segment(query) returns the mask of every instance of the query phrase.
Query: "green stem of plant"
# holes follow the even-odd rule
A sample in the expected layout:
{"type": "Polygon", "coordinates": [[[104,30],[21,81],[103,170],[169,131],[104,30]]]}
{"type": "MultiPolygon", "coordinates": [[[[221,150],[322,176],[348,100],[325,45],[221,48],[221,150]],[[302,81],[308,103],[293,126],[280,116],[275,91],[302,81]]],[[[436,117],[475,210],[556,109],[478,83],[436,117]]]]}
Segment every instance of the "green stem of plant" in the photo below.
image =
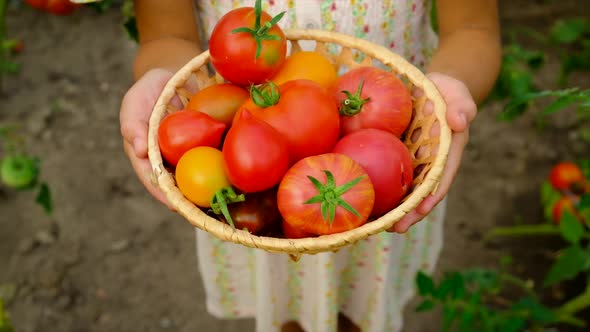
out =
{"type": "Polygon", "coordinates": [[[545,235],[556,235],[560,233],[559,229],[556,225],[552,224],[539,224],[537,225],[522,225],[507,227],[500,227],[491,229],[486,235],[484,239],[489,240],[492,238],[502,236],[522,236],[545,235]]]}
{"type": "Polygon", "coordinates": [[[562,314],[558,313],[557,318],[559,322],[578,327],[583,327],[587,326],[585,321],[575,317],[571,315],[562,314]]]}
{"type": "Polygon", "coordinates": [[[501,274],[500,277],[502,281],[506,282],[519,287],[525,291],[530,295],[535,295],[535,292],[534,292],[532,283],[529,281],[523,280],[515,276],[508,274],[501,274]]]}
{"type": "Polygon", "coordinates": [[[580,311],[590,307],[590,277],[588,278],[585,291],[581,294],[572,299],[565,303],[560,307],[558,309],[558,313],[561,314],[570,316],[580,311]]]}

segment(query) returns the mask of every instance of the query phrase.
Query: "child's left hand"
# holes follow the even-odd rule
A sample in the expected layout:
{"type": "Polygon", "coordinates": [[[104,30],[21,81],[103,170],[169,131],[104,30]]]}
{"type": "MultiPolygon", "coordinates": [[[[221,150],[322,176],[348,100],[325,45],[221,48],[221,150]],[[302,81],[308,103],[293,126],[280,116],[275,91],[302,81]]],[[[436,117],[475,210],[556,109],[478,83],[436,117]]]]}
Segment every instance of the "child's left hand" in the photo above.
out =
{"type": "MultiPolygon", "coordinates": [[[[403,233],[430,213],[435,206],[446,196],[454,179],[461,162],[463,151],[468,142],[469,134],[469,126],[475,117],[477,112],[477,106],[471,95],[470,91],[464,83],[450,76],[438,73],[431,73],[426,76],[437,86],[447,104],[447,121],[452,132],[452,141],[445,169],[437,190],[434,194],[427,197],[412,211],[407,214],[399,221],[392,226],[388,231],[392,232],[403,233]]],[[[432,104],[426,103],[425,113],[432,112],[432,104]]]]}

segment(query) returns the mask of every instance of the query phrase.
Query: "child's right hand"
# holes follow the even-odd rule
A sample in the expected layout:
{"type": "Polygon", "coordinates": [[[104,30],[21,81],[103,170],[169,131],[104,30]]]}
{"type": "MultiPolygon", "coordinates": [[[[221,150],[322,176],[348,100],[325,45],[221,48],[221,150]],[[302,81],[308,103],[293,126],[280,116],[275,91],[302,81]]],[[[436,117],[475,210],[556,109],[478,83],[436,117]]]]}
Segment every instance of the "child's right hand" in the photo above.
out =
{"type": "Polygon", "coordinates": [[[128,91],[123,98],[120,110],[120,123],[121,131],[124,141],[124,149],[138,177],[143,184],[153,196],[173,211],[173,209],[163,194],[151,181],[152,168],[148,158],[148,149],[147,145],[148,127],[149,119],[155,104],[160,94],[168,80],[173,76],[173,73],[164,69],[152,69],[144,74],[128,91]]]}

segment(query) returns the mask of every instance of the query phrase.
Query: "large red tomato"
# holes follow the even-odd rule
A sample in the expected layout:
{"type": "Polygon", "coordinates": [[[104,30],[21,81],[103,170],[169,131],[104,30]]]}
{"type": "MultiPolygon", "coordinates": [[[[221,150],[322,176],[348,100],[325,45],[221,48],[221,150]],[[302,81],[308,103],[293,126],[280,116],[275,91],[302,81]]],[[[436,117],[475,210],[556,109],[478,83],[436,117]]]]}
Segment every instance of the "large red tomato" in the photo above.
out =
{"type": "Polygon", "coordinates": [[[284,220],[284,229],[300,234],[324,235],[342,232],[361,226],[366,222],[374,205],[375,193],[369,176],[359,164],[343,154],[329,153],[302,159],[291,167],[285,175],[279,186],[277,197],[279,210],[284,220]]]}
{"type": "Polygon", "coordinates": [[[560,162],[551,169],[549,177],[552,185],[556,190],[567,191],[572,191],[578,193],[587,191],[589,187],[586,179],[579,166],[572,162],[560,162]]]}
{"type": "Polygon", "coordinates": [[[411,186],[413,178],[413,164],[412,157],[408,149],[394,134],[378,129],[363,129],[344,136],[334,147],[333,152],[345,154],[360,164],[368,174],[373,184],[375,192],[375,203],[371,215],[375,217],[380,216],[393,209],[407,193],[411,186]]]}
{"type": "Polygon", "coordinates": [[[287,46],[285,36],[281,28],[276,24],[282,17],[284,12],[272,18],[268,13],[261,10],[260,0],[257,0],[255,7],[241,7],[228,12],[220,19],[213,29],[209,43],[209,48],[212,65],[221,76],[230,82],[241,85],[260,84],[269,78],[280,68],[286,57],[287,46]]]}
{"type": "Polygon", "coordinates": [[[239,189],[248,193],[263,191],[277,185],[289,167],[289,156],[286,142],[276,130],[263,121],[252,116],[250,112],[246,110],[241,112],[238,121],[230,128],[224,141],[223,149],[224,163],[227,174],[232,184],[239,189]]]}
{"type": "Polygon", "coordinates": [[[214,119],[210,116],[202,112],[187,110],[181,110],[168,115],[162,120],[158,129],[158,142],[163,158],[172,166],[176,166],[182,155],[187,151],[198,146],[207,146],[215,148],[220,148],[221,140],[226,128],[225,124],[214,119]]]}
{"type": "Polygon", "coordinates": [[[412,100],[409,90],[400,79],[390,72],[374,67],[357,67],[342,75],[332,87],[331,91],[339,106],[341,117],[341,131],[342,135],[366,128],[374,128],[388,131],[399,137],[408,128],[412,115],[412,100]]]}
{"type": "Polygon", "coordinates": [[[261,119],[276,129],[286,140],[288,145],[291,164],[305,157],[330,152],[339,137],[339,117],[336,104],[325,89],[315,82],[308,80],[293,80],[279,86],[269,85],[258,93],[258,89],[253,89],[253,97],[248,100],[237,113],[234,123],[242,110],[250,110],[254,116],[261,119]]]}
{"type": "Polygon", "coordinates": [[[55,15],[68,15],[75,11],[79,7],[82,5],[74,3],[68,0],[25,0],[26,3],[32,7],[55,15]]]}

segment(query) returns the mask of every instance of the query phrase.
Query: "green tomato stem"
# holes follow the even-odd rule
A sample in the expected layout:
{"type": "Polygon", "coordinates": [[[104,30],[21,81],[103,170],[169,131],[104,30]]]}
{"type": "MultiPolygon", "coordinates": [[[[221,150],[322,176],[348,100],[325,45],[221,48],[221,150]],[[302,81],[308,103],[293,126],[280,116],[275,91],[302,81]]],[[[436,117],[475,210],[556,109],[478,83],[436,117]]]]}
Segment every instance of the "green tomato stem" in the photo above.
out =
{"type": "Polygon", "coordinates": [[[211,207],[214,213],[223,215],[230,226],[235,230],[235,226],[227,205],[230,204],[245,201],[245,197],[243,194],[237,195],[232,187],[226,187],[221,189],[215,193],[211,200],[211,207]]]}
{"type": "Polygon", "coordinates": [[[340,91],[348,97],[341,102],[340,115],[353,116],[361,112],[362,108],[364,104],[370,101],[370,97],[365,99],[361,98],[361,93],[364,82],[364,80],[360,80],[356,93],[354,95],[347,91],[340,91]]]}
{"type": "Polygon", "coordinates": [[[252,85],[250,89],[250,94],[254,103],[258,106],[262,108],[266,108],[275,105],[279,102],[280,98],[280,93],[277,85],[271,81],[268,81],[268,83],[259,87],[252,85]]]}
{"type": "Polygon", "coordinates": [[[255,23],[254,28],[244,27],[234,29],[231,33],[238,33],[243,32],[251,34],[255,41],[257,45],[255,59],[258,59],[260,55],[262,47],[262,40],[279,40],[283,39],[280,36],[267,34],[269,30],[280,21],[286,12],[284,11],[280,13],[275,16],[269,21],[262,25],[261,24],[261,19],[262,11],[261,0],[256,0],[254,9],[255,13],[255,23]]]}
{"type": "Polygon", "coordinates": [[[344,208],[359,217],[361,217],[357,210],[344,200],[341,197],[344,193],[353,188],[356,184],[362,180],[364,176],[360,176],[338,187],[337,188],[333,174],[328,170],[324,170],[326,177],[326,183],[322,184],[319,180],[311,176],[307,177],[318,191],[318,195],[315,196],[303,203],[306,204],[311,204],[320,203],[321,211],[324,221],[328,221],[332,225],[334,221],[337,207],[340,206],[344,208]]]}

